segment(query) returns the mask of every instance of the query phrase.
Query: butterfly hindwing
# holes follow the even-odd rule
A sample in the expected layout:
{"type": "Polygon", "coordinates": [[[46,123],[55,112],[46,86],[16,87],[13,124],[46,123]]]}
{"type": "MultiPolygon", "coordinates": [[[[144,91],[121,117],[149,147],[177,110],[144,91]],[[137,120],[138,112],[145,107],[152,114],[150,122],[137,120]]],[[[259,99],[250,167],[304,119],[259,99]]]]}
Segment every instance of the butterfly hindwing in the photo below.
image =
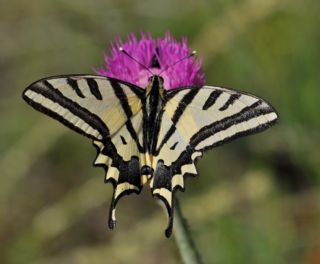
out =
{"type": "Polygon", "coordinates": [[[109,226],[112,230],[116,224],[115,214],[116,206],[120,198],[124,195],[132,193],[140,193],[144,180],[141,176],[141,167],[145,164],[146,160],[143,146],[142,145],[142,113],[140,110],[137,114],[130,118],[130,122],[128,122],[122,127],[112,136],[110,144],[105,145],[102,144],[96,141],[94,143],[97,148],[98,152],[94,165],[104,167],[106,172],[105,182],[111,182],[114,187],[114,194],[111,203],[109,219],[109,226]],[[113,153],[112,149],[108,149],[109,145],[116,146],[117,154],[113,153]]]}
{"type": "Polygon", "coordinates": [[[202,154],[206,150],[220,145],[239,137],[262,131],[275,123],[278,117],[275,111],[268,103],[261,99],[252,95],[237,91],[215,87],[205,86],[201,88],[184,88],[172,91],[167,93],[158,138],[157,147],[153,155],[153,162],[154,174],[151,183],[152,192],[165,203],[169,216],[169,225],[166,231],[167,237],[171,233],[173,218],[173,194],[176,189],[184,190],[184,176],[197,176],[196,161],[202,154]]]}
{"type": "Polygon", "coordinates": [[[112,182],[114,189],[114,193],[110,209],[109,228],[115,227],[115,208],[117,203],[122,196],[133,192],[140,193],[142,186],[142,180],[140,176],[140,164],[145,164],[145,156],[142,141],[142,123],[141,100],[144,90],[136,86],[113,79],[100,76],[88,75],[66,75],[46,78],[36,82],[29,86],[23,93],[23,98],[32,106],[36,109],[54,118],[75,131],[93,139],[94,144],[97,148],[98,152],[94,165],[104,167],[106,171],[106,182],[112,182]]]}

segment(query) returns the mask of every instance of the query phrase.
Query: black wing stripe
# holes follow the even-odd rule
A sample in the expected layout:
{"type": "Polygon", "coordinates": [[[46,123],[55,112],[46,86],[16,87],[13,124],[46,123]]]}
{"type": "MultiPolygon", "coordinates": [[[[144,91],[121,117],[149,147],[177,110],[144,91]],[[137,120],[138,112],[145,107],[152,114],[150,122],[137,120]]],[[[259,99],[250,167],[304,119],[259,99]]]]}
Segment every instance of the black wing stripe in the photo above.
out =
{"type": "Polygon", "coordinates": [[[134,128],[133,127],[131,120],[128,120],[126,123],[126,127],[132,138],[136,143],[138,148],[139,152],[144,152],[144,148],[143,147],[140,143],[138,136],[134,128]]]}
{"type": "Polygon", "coordinates": [[[79,97],[84,98],[85,98],[85,97],[80,89],[78,85],[78,81],[74,79],[70,78],[65,79],[67,80],[67,84],[70,85],[70,86],[76,93],[79,97]]]}
{"type": "Polygon", "coordinates": [[[174,143],[170,148],[170,150],[174,150],[175,149],[179,142],[178,141],[174,143]]]}
{"type": "MultiPolygon", "coordinates": [[[[177,160],[172,163],[172,171],[175,171],[175,173],[181,173],[181,166],[194,162],[191,158],[192,152],[193,154],[198,144],[202,141],[217,133],[225,130],[237,124],[271,113],[275,113],[274,109],[270,107],[264,108],[259,110],[255,109],[255,108],[264,103],[260,100],[251,106],[247,107],[240,112],[236,114],[219,121],[215,122],[210,125],[203,128],[191,138],[189,146],[187,146],[186,150],[181,153],[177,159],[177,160]]],[[[240,137],[252,134],[263,131],[276,123],[278,119],[274,119],[265,123],[257,125],[257,126],[249,129],[240,131],[236,133],[229,137],[224,138],[218,141],[211,145],[205,147],[200,151],[205,151],[212,148],[219,146],[240,137]]]]}
{"type": "Polygon", "coordinates": [[[65,125],[76,132],[77,132],[90,138],[94,140],[97,140],[97,138],[92,135],[87,133],[83,130],[73,124],[66,119],[61,116],[57,113],[53,111],[34,101],[25,95],[23,95],[24,100],[33,107],[37,110],[49,116],[65,125]]]}
{"type": "Polygon", "coordinates": [[[249,120],[256,117],[270,113],[275,111],[272,108],[268,107],[257,109],[263,102],[262,100],[257,101],[257,102],[250,106],[246,107],[243,109],[238,113],[223,119],[215,122],[209,125],[204,127],[197,133],[191,138],[190,143],[191,146],[194,147],[204,139],[216,133],[223,131],[232,126],[249,120]]]}
{"type": "Polygon", "coordinates": [[[109,78],[107,79],[111,82],[109,83],[119,83],[125,86],[131,90],[139,99],[142,99],[144,97],[145,91],[145,90],[137,86],[130,83],[126,82],[125,81],[112,78],[107,77],[109,78]]]}
{"type": "Polygon", "coordinates": [[[135,86],[131,84],[128,84],[124,83],[124,85],[125,85],[140,99],[142,99],[144,95],[144,90],[135,86]]]}
{"type": "Polygon", "coordinates": [[[199,89],[195,88],[193,89],[192,89],[185,95],[184,96],[179,103],[178,107],[177,108],[174,113],[174,114],[172,118],[173,125],[176,125],[186,108],[192,101],[199,91],[199,89]]]}
{"type": "Polygon", "coordinates": [[[228,109],[228,107],[232,105],[234,102],[240,98],[241,94],[232,94],[222,107],[219,108],[220,111],[224,111],[228,109]]]}
{"type": "Polygon", "coordinates": [[[128,102],[128,100],[127,96],[122,87],[117,81],[110,79],[110,83],[113,89],[115,94],[119,100],[122,107],[127,117],[128,121],[126,122],[126,126],[131,136],[136,143],[140,152],[144,151],[143,150],[143,148],[141,145],[139,141],[138,136],[134,128],[130,119],[133,114],[132,110],[128,102]]]}
{"type": "MultiPolygon", "coordinates": [[[[235,134],[230,137],[228,137],[216,142],[213,144],[202,149],[201,150],[201,151],[205,151],[215,147],[217,147],[238,138],[249,135],[264,131],[265,130],[276,123],[278,119],[276,119],[269,122],[262,124],[261,124],[256,127],[247,130],[241,131],[235,134]]],[[[181,153],[178,159],[174,162],[173,162],[171,167],[173,172],[174,170],[176,174],[181,173],[181,168],[183,165],[190,164],[194,162],[191,158],[192,153],[194,153],[195,149],[194,149],[198,143],[194,141],[189,145],[185,151],[181,153]]],[[[200,134],[198,137],[200,139],[199,143],[202,139],[204,140],[209,137],[206,137],[203,133],[202,138],[200,134]]],[[[270,113],[272,112],[274,111],[270,111],[270,113]]]]}
{"type": "Polygon", "coordinates": [[[197,88],[192,88],[181,100],[173,115],[172,120],[173,124],[172,125],[167,132],[159,146],[159,147],[155,152],[155,154],[158,154],[163,146],[170,138],[175,131],[176,129],[176,125],[184,112],[186,108],[192,101],[195,97],[199,91],[199,89],[197,88]]]}
{"type": "Polygon", "coordinates": [[[58,104],[62,107],[67,109],[73,114],[84,120],[88,124],[92,127],[100,132],[103,137],[109,137],[109,130],[105,124],[101,121],[99,117],[89,111],[70,99],[64,96],[60,91],[56,89],[47,81],[43,81],[42,83],[38,83],[34,84],[31,87],[27,88],[43,96],[58,104]]]}
{"type": "Polygon", "coordinates": [[[121,140],[124,145],[127,145],[127,143],[125,139],[121,134],[120,136],[121,140]]]}
{"type": "Polygon", "coordinates": [[[103,98],[100,92],[99,87],[95,79],[93,78],[87,78],[86,80],[89,87],[90,91],[94,97],[98,100],[102,100],[103,98]]]}
{"type": "Polygon", "coordinates": [[[119,100],[124,111],[128,119],[133,115],[131,114],[133,114],[130,106],[129,105],[127,96],[120,84],[116,81],[111,79],[110,82],[111,85],[113,89],[115,94],[119,100]]]}
{"type": "Polygon", "coordinates": [[[237,138],[263,131],[264,130],[275,124],[277,122],[276,118],[275,120],[265,123],[261,124],[256,127],[247,130],[241,131],[240,131],[230,137],[225,138],[222,140],[216,142],[212,145],[205,148],[204,151],[211,148],[220,146],[221,145],[231,141],[237,138]]]}
{"type": "Polygon", "coordinates": [[[206,110],[210,108],[213,104],[214,105],[217,100],[222,93],[222,91],[220,90],[214,90],[209,96],[205,103],[204,104],[202,110],[206,110]]]}

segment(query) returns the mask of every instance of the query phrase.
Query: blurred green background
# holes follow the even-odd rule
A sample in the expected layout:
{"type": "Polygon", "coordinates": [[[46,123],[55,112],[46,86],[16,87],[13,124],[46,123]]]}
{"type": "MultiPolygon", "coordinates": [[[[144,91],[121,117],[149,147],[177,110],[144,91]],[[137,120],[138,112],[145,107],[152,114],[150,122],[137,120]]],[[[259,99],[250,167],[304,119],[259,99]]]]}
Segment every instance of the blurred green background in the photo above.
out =
{"type": "Polygon", "coordinates": [[[0,103],[0,264],[73,263],[77,264],[114,263],[182,263],[174,239],[166,239],[163,232],[166,224],[166,216],[146,187],[140,196],[132,195],[123,199],[118,207],[118,227],[112,232],[107,229],[107,214],[113,187],[103,184],[104,174],[103,169],[91,167],[96,152],[89,141],[30,108],[21,98],[22,90],[33,81],[46,76],[68,73],[89,73],[103,64],[103,53],[108,51],[110,42],[117,36],[125,37],[130,32],[152,32],[154,36],[161,36],[169,30],[177,37],[187,36],[192,47],[203,61],[207,84],[238,88],[258,95],[270,101],[280,113],[280,123],[266,132],[236,141],[207,153],[199,164],[200,178],[186,180],[186,193],[178,193],[193,236],[205,263],[233,264],[242,263],[266,264],[297,263],[320,264],[320,201],[319,196],[320,174],[319,108],[320,15],[320,2],[309,0],[223,0],[132,1],[126,0],[50,1],[2,0],[0,12],[0,74],[1,78],[0,103]]]}

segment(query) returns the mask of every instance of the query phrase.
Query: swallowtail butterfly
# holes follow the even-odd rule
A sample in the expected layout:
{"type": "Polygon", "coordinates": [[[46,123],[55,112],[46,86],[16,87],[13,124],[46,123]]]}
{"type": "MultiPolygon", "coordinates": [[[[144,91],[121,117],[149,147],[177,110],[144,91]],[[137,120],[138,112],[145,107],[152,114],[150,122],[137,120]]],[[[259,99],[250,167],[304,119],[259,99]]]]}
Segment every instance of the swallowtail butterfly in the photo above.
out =
{"type": "Polygon", "coordinates": [[[169,216],[169,222],[165,233],[168,238],[172,234],[173,214],[174,192],[178,189],[185,190],[184,176],[197,176],[196,161],[207,150],[225,143],[242,136],[248,135],[265,130],[277,121],[277,113],[269,103],[255,96],[242,92],[224,88],[207,86],[199,87],[182,87],[178,89],[168,91],[164,89],[162,76],[154,75],[149,79],[149,84],[146,89],[120,80],[100,76],[83,74],[50,77],[38,81],[30,85],[23,93],[24,100],[37,110],[57,120],[73,130],[91,139],[96,147],[98,153],[94,164],[105,168],[106,174],[105,181],[113,184],[114,188],[109,217],[109,228],[114,229],[116,222],[115,211],[117,203],[121,197],[127,194],[140,192],[144,184],[149,184],[153,195],[161,199],[165,205],[169,216]]]}

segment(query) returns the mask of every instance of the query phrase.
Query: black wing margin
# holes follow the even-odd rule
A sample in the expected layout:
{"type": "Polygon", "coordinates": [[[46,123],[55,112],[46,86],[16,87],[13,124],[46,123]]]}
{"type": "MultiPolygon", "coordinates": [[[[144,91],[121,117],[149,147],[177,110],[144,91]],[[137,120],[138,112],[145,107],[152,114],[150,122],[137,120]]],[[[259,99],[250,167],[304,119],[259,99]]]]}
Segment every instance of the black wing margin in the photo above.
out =
{"type": "MultiPolygon", "coordinates": [[[[46,78],[30,85],[23,93],[23,99],[34,108],[39,111],[55,119],[73,130],[94,140],[101,140],[109,136],[109,129],[96,114],[90,111],[86,108],[80,105],[78,102],[74,101],[74,97],[65,96],[62,91],[54,87],[46,78]]],[[[78,87],[74,92],[76,93],[79,98],[85,98],[78,87]]]]}

